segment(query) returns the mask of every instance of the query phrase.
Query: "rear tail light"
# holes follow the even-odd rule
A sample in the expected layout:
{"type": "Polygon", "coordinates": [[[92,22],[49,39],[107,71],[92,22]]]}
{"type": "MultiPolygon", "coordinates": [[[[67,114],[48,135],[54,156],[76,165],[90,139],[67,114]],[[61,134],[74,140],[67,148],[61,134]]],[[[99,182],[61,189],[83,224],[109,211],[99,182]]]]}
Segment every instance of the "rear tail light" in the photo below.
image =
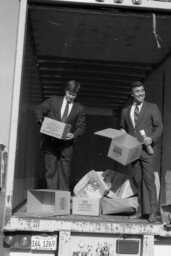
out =
{"type": "Polygon", "coordinates": [[[141,5],[142,4],[142,0],[132,0],[132,3],[135,5],[141,5]]]}
{"type": "Polygon", "coordinates": [[[11,233],[13,234],[5,234],[3,240],[3,246],[6,248],[23,249],[30,249],[31,247],[31,237],[30,235],[26,235],[22,234],[24,235],[16,234],[18,235],[11,233]]]}
{"type": "Polygon", "coordinates": [[[114,0],[114,3],[123,3],[123,0],[114,0]]]}
{"type": "Polygon", "coordinates": [[[18,242],[20,247],[25,249],[29,249],[31,244],[30,239],[30,237],[28,236],[22,236],[18,238],[18,242]]]}
{"type": "Polygon", "coordinates": [[[4,241],[3,239],[4,247],[13,247],[15,243],[15,237],[12,235],[6,235],[8,236],[4,236],[4,241]]]}

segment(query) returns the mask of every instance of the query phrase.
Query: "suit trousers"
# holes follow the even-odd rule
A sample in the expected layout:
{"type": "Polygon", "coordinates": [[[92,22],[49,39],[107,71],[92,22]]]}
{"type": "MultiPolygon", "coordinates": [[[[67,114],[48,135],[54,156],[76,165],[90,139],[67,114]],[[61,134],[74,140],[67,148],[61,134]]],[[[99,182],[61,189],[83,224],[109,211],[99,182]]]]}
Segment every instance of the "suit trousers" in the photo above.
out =
{"type": "Polygon", "coordinates": [[[150,155],[146,152],[143,150],[139,160],[136,161],[132,163],[133,171],[135,180],[138,186],[139,202],[140,200],[142,214],[147,214],[156,213],[157,211],[157,194],[155,182],[155,176],[154,174],[156,170],[155,171],[155,166],[156,156],[154,155],[150,155]]]}
{"type": "Polygon", "coordinates": [[[70,190],[69,185],[70,171],[71,167],[71,163],[73,152],[73,146],[71,143],[58,141],[53,142],[53,140],[51,144],[52,145],[46,144],[44,152],[44,159],[45,173],[46,183],[47,189],[52,189],[69,191],[70,190]]]}

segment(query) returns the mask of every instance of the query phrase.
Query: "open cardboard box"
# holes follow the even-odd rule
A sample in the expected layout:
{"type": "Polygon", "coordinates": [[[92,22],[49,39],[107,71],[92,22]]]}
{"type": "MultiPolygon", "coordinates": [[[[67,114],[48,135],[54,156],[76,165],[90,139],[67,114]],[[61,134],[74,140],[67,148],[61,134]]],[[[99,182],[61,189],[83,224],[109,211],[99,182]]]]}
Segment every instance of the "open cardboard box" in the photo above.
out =
{"type": "Polygon", "coordinates": [[[39,216],[47,216],[62,215],[66,215],[70,214],[70,192],[68,191],[55,190],[45,189],[32,189],[34,190],[29,190],[27,194],[27,215],[34,216],[34,215],[39,216]]]}
{"type": "Polygon", "coordinates": [[[95,132],[95,135],[104,136],[102,137],[112,138],[108,153],[108,157],[109,157],[118,162],[124,165],[126,165],[138,159],[140,156],[142,150],[142,146],[140,142],[134,137],[122,131],[110,128],[106,129],[101,131],[95,132]]]}
{"type": "Polygon", "coordinates": [[[108,214],[125,213],[134,213],[138,208],[138,197],[123,198],[119,198],[117,197],[111,198],[103,197],[101,200],[101,214],[108,214]]]}
{"type": "Polygon", "coordinates": [[[109,188],[104,181],[102,175],[99,175],[99,173],[93,170],[92,170],[85,174],[84,177],[75,185],[74,190],[74,195],[77,197],[84,197],[99,198],[103,197],[103,196],[109,189],[109,188]]]}
{"type": "Polygon", "coordinates": [[[59,139],[63,139],[66,138],[67,134],[70,132],[71,126],[72,125],[68,124],[51,119],[52,118],[45,117],[41,127],[40,132],[41,133],[54,137],[59,139]]]}

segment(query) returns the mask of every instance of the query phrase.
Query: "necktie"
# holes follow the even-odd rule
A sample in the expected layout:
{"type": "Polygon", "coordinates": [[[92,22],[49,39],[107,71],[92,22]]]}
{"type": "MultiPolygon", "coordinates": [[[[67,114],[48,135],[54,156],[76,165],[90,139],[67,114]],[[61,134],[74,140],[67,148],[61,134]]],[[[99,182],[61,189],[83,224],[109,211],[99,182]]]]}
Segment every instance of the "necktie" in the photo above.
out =
{"type": "Polygon", "coordinates": [[[68,101],[65,107],[65,109],[63,115],[61,119],[62,122],[66,122],[67,117],[68,117],[69,108],[69,104],[68,101]]]}
{"type": "Polygon", "coordinates": [[[134,119],[135,127],[138,119],[139,113],[139,109],[137,103],[134,111],[134,119]]]}

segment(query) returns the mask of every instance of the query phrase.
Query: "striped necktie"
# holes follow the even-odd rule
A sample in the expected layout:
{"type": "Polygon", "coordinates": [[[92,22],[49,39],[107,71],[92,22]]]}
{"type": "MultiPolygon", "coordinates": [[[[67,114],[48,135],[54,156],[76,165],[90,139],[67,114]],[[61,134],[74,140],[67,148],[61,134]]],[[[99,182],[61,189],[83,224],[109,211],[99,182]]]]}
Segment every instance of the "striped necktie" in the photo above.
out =
{"type": "Polygon", "coordinates": [[[134,119],[135,127],[139,116],[139,109],[138,104],[136,104],[134,112],[134,119]]]}
{"type": "Polygon", "coordinates": [[[69,104],[68,101],[65,107],[65,109],[63,115],[61,119],[62,122],[66,122],[67,116],[68,118],[69,108],[69,104]]]}

